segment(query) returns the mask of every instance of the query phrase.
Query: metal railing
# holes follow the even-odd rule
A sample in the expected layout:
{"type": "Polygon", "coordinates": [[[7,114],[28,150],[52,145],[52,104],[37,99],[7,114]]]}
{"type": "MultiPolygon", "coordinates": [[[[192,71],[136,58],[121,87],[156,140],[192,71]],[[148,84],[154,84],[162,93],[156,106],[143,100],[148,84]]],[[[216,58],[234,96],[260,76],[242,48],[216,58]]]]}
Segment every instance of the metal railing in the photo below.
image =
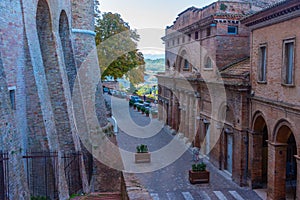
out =
{"type": "Polygon", "coordinates": [[[9,174],[8,162],[9,158],[8,157],[8,153],[4,153],[0,151],[0,200],[8,200],[9,198],[9,178],[8,174],[9,174]]]}
{"type": "Polygon", "coordinates": [[[58,199],[57,181],[58,179],[58,156],[57,152],[27,152],[23,158],[26,159],[26,162],[27,182],[31,197],[44,197],[47,199],[58,199]]]}

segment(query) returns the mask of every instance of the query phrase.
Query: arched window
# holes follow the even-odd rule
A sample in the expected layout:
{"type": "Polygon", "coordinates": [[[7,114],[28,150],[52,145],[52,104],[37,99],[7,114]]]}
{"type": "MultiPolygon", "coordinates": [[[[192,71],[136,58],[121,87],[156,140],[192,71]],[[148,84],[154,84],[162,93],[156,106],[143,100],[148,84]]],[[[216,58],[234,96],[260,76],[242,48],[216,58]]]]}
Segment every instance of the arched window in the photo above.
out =
{"type": "Polygon", "coordinates": [[[205,65],[205,68],[212,68],[213,66],[212,67],[212,62],[210,57],[207,57],[205,65]]]}
{"type": "Polygon", "coordinates": [[[180,60],[179,65],[181,70],[184,71],[190,71],[191,66],[187,56],[187,52],[184,50],[183,50],[180,55],[180,60]]]}
{"type": "Polygon", "coordinates": [[[184,63],[183,70],[189,70],[189,63],[187,59],[184,59],[184,63]]]}

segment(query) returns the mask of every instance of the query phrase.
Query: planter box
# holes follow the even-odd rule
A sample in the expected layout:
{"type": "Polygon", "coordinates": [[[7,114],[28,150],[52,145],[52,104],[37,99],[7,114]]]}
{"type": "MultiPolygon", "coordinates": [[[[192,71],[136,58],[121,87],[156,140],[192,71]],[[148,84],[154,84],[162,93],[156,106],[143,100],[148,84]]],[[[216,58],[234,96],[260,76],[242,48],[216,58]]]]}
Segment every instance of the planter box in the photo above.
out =
{"type": "Polygon", "coordinates": [[[195,171],[197,172],[190,170],[189,171],[189,180],[191,184],[200,183],[207,183],[209,182],[209,178],[210,174],[209,171],[195,171]]]}
{"type": "Polygon", "coordinates": [[[148,153],[135,153],[135,163],[150,163],[151,161],[151,155],[148,151],[148,153]]]}

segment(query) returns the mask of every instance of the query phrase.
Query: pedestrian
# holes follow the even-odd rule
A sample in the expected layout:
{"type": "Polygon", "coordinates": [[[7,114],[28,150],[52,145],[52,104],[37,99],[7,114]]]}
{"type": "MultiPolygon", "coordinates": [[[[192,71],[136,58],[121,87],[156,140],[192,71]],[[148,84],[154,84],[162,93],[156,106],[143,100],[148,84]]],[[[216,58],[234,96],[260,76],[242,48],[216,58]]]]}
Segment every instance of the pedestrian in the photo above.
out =
{"type": "Polygon", "coordinates": [[[144,103],[146,101],[146,97],[144,93],[143,99],[144,97],[144,103]]]}

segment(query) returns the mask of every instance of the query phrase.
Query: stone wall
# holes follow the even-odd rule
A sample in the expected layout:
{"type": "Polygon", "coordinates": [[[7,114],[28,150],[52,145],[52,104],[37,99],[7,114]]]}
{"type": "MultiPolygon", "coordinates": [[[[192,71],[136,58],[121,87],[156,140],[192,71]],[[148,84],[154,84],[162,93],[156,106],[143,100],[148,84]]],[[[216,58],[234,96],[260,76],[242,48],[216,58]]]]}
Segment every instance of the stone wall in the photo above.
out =
{"type": "MultiPolygon", "coordinates": [[[[22,154],[23,150],[22,145],[22,137],[19,131],[16,126],[16,123],[11,106],[6,79],[6,75],[3,67],[2,58],[1,51],[0,54],[0,98],[1,102],[0,107],[0,112],[1,116],[0,121],[0,153],[8,153],[9,160],[8,161],[8,167],[9,171],[6,172],[8,176],[9,184],[9,199],[29,199],[29,193],[28,188],[26,184],[26,180],[24,168],[22,160],[22,154]]],[[[2,164],[7,161],[1,161],[2,164]]],[[[8,182],[4,182],[5,186],[8,182]]],[[[4,165],[0,167],[3,169],[4,165]]]]}
{"type": "MultiPolygon", "coordinates": [[[[85,60],[89,60],[88,68],[98,67],[98,61],[95,49],[94,32],[94,2],[89,0],[85,2],[64,0],[59,2],[46,0],[12,1],[5,0],[0,2],[0,28],[1,89],[0,96],[3,100],[0,107],[3,114],[1,122],[1,141],[0,149],[9,153],[9,165],[11,169],[9,176],[11,185],[10,190],[12,195],[11,199],[21,199],[22,194],[25,200],[29,197],[25,178],[23,167],[22,156],[27,151],[37,152],[46,151],[58,152],[58,177],[57,184],[60,199],[67,199],[69,195],[62,158],[62,153],[67,152],[82,151],[82,145],[80,135],[83,131],[88,136],[87,122],[92,119],[82,114],[86,109],[85,105],[97,108],[95,118],[100,127],[107,125],[106,112],[102,94],[102,86],[100,82],[94,86],[91,103],[87,104],[81,93],[73,95],[79,70],[85,60]],[[15,93],[15,103],[12,110],[9,97],[13,98],[15,93]],[[82,126],[84,131],[80,130],[82,126]]],[[[85,162],[81,156],[80,171],[83,191],[88,193],[89,187],[86,171],[85,162]]]]}

